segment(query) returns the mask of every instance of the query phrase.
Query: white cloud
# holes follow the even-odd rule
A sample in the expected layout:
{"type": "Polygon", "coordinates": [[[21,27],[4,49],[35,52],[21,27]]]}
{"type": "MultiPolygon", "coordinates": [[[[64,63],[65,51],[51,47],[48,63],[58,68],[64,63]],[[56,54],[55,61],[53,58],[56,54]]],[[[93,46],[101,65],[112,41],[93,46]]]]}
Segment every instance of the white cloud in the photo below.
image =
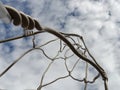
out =
{"type": "MultiPolygon", "coordinates": [[[[102,66],[103,66],[108,74],[109,82],[109,89],[111,90],[115,90],[119,88],[120,87],[119,82],[120,84],[119,75],[119,66],[120,68],[119,62],[120,64],[119,57],[119,49],[120,44],[118,40],[120,39],[120,28],[119,30],[120,24],[120,15],[119,17],[120,13],[119,6],[120,8],[120,2],[117,0],[108,0],[110,1],[102,0],[33,0],[25,1],[27,0],[22,0],[22,2],[23,3],[28,2],[27,5],[30,8],[25,11],[29,10],[33,13],[30,14],[35,18],[37,18],[39,22],[40,20],[41,25],[51,27],[64,32],[76,33],[82,35],[85,39],[85,41],[90,50],[90,51],[96,59],[100,64],[102,66]]],[[[43,60],[43,55],[40,54],[43,52],[37,51],[33,51],[33,52],[24,57],[24,58],[9,71],[2,77],[0,79],[0,88],[6,88],[6,87],[12,90],[18,90],[18,86],[20,90],[27,88],[35,88],[38,86],[41,75],[42,70],[46,68],[46,63],[50,62],[46,60],[43,60]],[[39,60],[37,59],[40,58],[39,60]]],[[[32,47],[32,44],[31,39],[21,39],[12,42],[15,51],[11,52],[6,58],[5,53],[10,51],[11,50],[9,46],[4,47],[3,43],[0,47],[0,51],[3,50],[0,54],[2,54],[0,58],[0,71],[4,70],[5,66],[6,66],[21,55],[24,52],[28,49],[32,47]],[[8,59],[13,59],[11,60],[8,59]]],[[[58,82],[57,83],[53,84],[53,85],[57,86],[54,89],[57,90],[66,85],[65,88],[68,89],[72,89],[73,86],[75,90],[76,90],[80,88],[78,83],[77,83],[73,81],[70,82],[71,79],[65,79],[64,84],[64,85],[59,85],[58,82]],[[69,85],[68,87],[66,86],[69,85]]],[[[43,35],[37,36],[37,41],[39,44],[44,42],[50,39],[55,38],[46,34],[41,34],[43,35]]],[[[58,74],[57,71],[60,71],[59,73],[62,73],[63,66],[61,69],[62,60],[60,65],[57,64],[53,67],[58,66],[58,70],[52,73],[52,70],[50,76],[48,78],[50,81],[52,74],[58,74]]],[[[5,38],[4,36],[9,35],[3,30],[7,29],[1,25],[0,26],[1,28],[0,33],[3,33],[3,36],[4,37],[0,37],[1,39],[5,38]]],[[[56,52],[52,53],[51,54],[53,44],[50,44],[52,45],[46,48],[46,49],[51,56],[56,52]]],[[[17,32],[17,30],[21,27],[18,28],[13,26],[9,29],[17,32]]],[[[51,86],[43,89],[44,90],[53,90],[52,84],[51,86]]],[[[10,2],[9,0],[9,3],[6,3],[14,6],[12,1],[10,2]]],[[[21,1],[17,0],[16,0],[16,4],[17,4],[21,1]]],[[[102,87],[97,87],[101,90],[104,88],[102,87]]],[[[15,8],[18,8],[21,7],[16,5],[15,8]]],[[[11,35],[16,35],[16,33],[11,33],[11,35]]],[[[63,83],[62,79],[59,83],[63,83]]],[[[59,44],[55,44],[54,48],[56,46],[59,44]]],[[[23,10],[24,6],[22,6],[23,10]]],[[[99,81],[96,82],[99,83],[99,81]]],[[[100,83],[102,82],[101,80],[100,83]]]]}

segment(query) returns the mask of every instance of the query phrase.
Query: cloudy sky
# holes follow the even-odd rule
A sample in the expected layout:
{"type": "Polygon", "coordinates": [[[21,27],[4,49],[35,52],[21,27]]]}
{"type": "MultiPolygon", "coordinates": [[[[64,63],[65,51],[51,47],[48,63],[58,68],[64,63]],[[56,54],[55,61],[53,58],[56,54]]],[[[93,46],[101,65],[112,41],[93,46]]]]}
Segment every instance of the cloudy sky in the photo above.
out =
{"type": "MultiPolygon", "coordinates": [[[[11,6],[35,18],[40,22],[42,26],[46,26],[52,28],[53,28],[59,31],[71,33],[76,33],[83,36],[88,47],[93,56],[94,56],[100,65],[104,68],[108,75],[109,83],[108,81],[109,89],[110,90],[118,90],[119,87],[120,89],[120,72],[119,68],[120,68],[119,62],[120,57],[119,52],[120,54],[120,0],[1,0],[3,3],[11,6]]],[[[27,55],[18,63],[7,72],[4,76],[0,78],[0,89],[17,90],[31,89],[35,89],[39,84],[41,74],[49,61],[42,60],[42,56],[43,57],[40,51],[33,51],[27,55]],[[41,60],[38,60],[38,58],[41,58],[41,60]]],[[[5,68],[6,67],[16,59],[24,52],[31,48],[32,48],[32,44],[31,37],[1,44],[0,45],[0,72],[2,72],[5,68]]],[[[19,26],[17,27],[11,24],[5,24],[2,22],[0,22],[0,39],[2,40],[6,38],[22,35],[23,33],[22,28],[19,26]]],[[[65,79],[64,84],[60,84],[64,81],[60,81],[59,84],[55,83],[56,87],[48,86],[49,87],[42,89],[45,90],[67,90],[65,89],[74,90],[80,90],[79,83],[69,79],[65,79]]],[[[52,36],[48,36],[43,34],[39,36],[38,35],[39,39],[38,41],[42,42],[52,36]]],[[[53,74],[57,74],[58,69],[62,75],[64,67],[60,69],[61,65],[53,74]]],[[[100,86],[96,86],[97,89],[93,88],[90,90],[105,90],[100,86]]],[[[59,66],[56,62],[53,68],[58,65],[59,66]]],[[[50,49],[48,49],[49,51],[50,53],[50,49]]]]}

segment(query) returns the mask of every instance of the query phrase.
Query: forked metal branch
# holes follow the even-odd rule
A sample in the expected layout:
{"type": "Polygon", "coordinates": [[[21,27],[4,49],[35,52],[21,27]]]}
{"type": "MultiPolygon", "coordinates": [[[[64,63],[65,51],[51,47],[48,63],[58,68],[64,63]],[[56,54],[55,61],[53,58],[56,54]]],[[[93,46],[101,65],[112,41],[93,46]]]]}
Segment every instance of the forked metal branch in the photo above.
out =
{"type": "MultiPolygon", "coordinates": [[[[46,27],[42,27],[37,20],[32,18],[31,16],[27,15],[22,12],[21,12],[10,6],[5,5],[4,7],[6,8],[12,19],[13,24],[17,26],[17,25],[21,25],[21,28],[22,26],[24,30],[29,31],[33,31],[34,27],[35,28],[40,32],[42,33],[45,32],[49,33],[57,37],[65,43],[72,51],[72,52],[82,60],[88,63],[94,67],[100,74],[101,75],[103,80],[104,80],[105,90],[108,90],[107,81],[108,79],[105,71],[104,70],[97,62],[92,56],[91,54],[91,58],[92,57],[94,61],[91,60],[86,57],[77,51],[76,49],[72,44],[66,37],[66,35],[77,36],[82,38],[81,36],[74,34],[67,34],[60,32],[57,31],[53,29],[46,27]]],[[[32,36],[34,34],[33,32],[32,36]]]]}

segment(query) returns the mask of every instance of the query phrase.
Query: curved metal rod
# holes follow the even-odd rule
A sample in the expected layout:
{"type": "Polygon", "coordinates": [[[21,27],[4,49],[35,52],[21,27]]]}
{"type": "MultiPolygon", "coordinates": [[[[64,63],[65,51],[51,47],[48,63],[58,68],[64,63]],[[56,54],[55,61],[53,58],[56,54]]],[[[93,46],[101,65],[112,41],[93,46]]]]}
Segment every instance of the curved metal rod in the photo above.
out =
{"type": "Polygon", "coordinates": [[[13,20],[13,24],[16,25],[20,25],[22,21],[22,18],[20,14],[15,8],[5,5],[5,7],[13,20]]]}
{"type": "Polygon", "coordinates": [[[20,12],[20,14],[22,18],[22,22],[21,26],[24,28],[27,28],[29,24],[29,18],[22,12],[20,12]]]}
{"type": "MultiPolygon", "coordinates": [[[[6,10],[7,9],[13,20],[13,24],[16,25],[20,25],[24,28],[27,28],[27,30],[31,30],[31,29],[35,28],[39,31],[47,32],[53,35],[54,35],[63,41],[65,42],[63,43],[66,43],[69,48],[80,58],[84,61],[89,63],[91,65],[100,73],[102,77],[105,82],[108,80],[107,76],[105,72],[102,68],[103,67],[98,66],[97,64],[93,62],[89,59],[80,54],[71,43],[69,40],[67,40],[63,34],[52,29],[47,27],[42,28],[38,21],[34,19],[27,15],[21,13],[15,9],[9,6],[5,6],[6,10]],[[26,23],[30,22],[29,23],[29,24],[26,23]],[[25,26],[24,24],[25,22],[25,26]],[[27,19],[24,19],[25,18],[27,19]],[[25,21],[26,20],[28,21],[25,21]]],[[[109,90],[106,88],[105,88],[105,90],[109,90]]],[[[106,84],[104,85],[106,86],[106,84]]]]}

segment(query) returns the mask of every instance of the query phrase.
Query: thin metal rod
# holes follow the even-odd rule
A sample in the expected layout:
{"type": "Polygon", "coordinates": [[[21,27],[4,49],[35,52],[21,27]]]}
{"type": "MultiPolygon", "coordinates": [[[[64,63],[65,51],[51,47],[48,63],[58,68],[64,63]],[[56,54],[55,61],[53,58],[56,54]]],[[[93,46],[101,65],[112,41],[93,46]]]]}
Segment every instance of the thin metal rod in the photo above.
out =
{"type": "Polygon", "coordinates": [[[0,40],[0,44],[1,43],[7,42],[19,39],[26,37],[32,36],[38,34],[42,33],[43,32],[45,31],[39,31],[32,34],[28,35],[27,36],[23,35],[17,37],[9,38],[4,40],[0,40]]]}

